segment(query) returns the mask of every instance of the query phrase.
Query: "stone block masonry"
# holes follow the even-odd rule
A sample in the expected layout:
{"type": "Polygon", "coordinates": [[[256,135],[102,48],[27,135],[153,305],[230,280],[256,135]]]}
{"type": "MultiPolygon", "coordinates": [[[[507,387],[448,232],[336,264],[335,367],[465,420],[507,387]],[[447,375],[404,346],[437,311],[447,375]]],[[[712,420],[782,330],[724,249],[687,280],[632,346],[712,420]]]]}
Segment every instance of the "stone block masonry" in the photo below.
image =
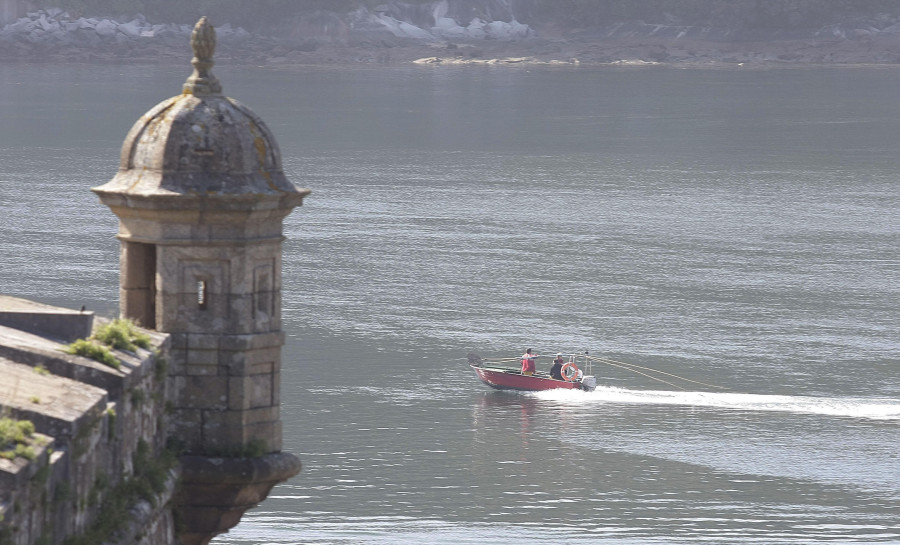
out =
{"type": "Polygon", "coordinates": [[[106,364],[63,353],[59,330],[85,317],[58,309],[37,320],[0,320],[0,348],[0,401],[9,417],[11,460],[0,467],[9,474],[0,501],[0,545],[124,543],[202,545],[236,525],[245,511],[263,500],[274,485],[299,473],[300,459],[283,451],[280,412],[281,318],[281,265],[283,218],[311,191],[295,187],[284,175],[277,143],[261,119],[243,105],[221,94],[222,86],[211,72],[217,35],[204,17],[192,31],[193,69],[179,95],[157,104],[131,128],[122,147],[120,170],[110,182],[92,189],[119,219],[121,321],[93,336],[135,352],[114,350],[115,358],[92,343],[79,345],[83,352],[106,364]],[[134,343],[116,341],[122,336],[133,337],[134,343]],[[135,334],[135,323],[147,329],[135,334]]]}
{"type": "Polygon", "coordinates": [[[165,391],[165,362],[169,341],[166,335],[148,331],[152,346],[133,353],[114,349],[113,354],[122,362],[119,370],[84,357],[67,354],[54,328],[59,316],[72,312],[62,308],[50,313],[46,306],[4,297],[0,301],[0,317],[32,306],[51,318],[45,323],[29,323],[32,332],[0,325],[0,417],[13,421],[32,422],[35,430],[28,455],[0,459],[0,543],[6,545],[79,543],[79,536],[101,537],[109,543],[140,543],[144,545],[171,543],[174,532],[172,513],[160,508],[172,499],[177,473],[174,465],[156,467],[155,484],[148,487],[147,467],[164,456],[165,391]],[[123,492],[139,484],[147,489],[145,495],[130,495],[123,492]],[[117,522],[108,519],[122,508],[130,514],[117,522]],[[128,505],[113,505],[125,499],[128,505]]]}

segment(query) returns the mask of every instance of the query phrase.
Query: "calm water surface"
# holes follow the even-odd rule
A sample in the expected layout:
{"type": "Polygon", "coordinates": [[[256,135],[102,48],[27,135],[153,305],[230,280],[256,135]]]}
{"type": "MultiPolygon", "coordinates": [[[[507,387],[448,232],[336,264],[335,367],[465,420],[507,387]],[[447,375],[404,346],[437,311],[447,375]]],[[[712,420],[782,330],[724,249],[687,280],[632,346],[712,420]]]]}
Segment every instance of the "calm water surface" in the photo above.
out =
{"type": "MultiPolygon", "coordinates": [[[[285,448],[300,455],[305,469],[214,544],[706,543],[900,543],[900,317],[896,308],[900,294],[900,69],[817,69],[754,71],[437,68],[261,70],[216,67],[227,93],[259,112],[279,138],[288,177],[314,192],[286,221],[283,316],[287,340],[282,377],[285,448]],[[594,367],[598,391],[516,394],[489,391],[469,372],[464,355],[515,356],[530,346],[543,353],[584,350],[724,387],[679,389],[610,367],[594,367]]],[[[3,292],[111,315],[117,307],[118,249],[115,218],[88,190],[115,175],[121,142],[132,123],[155,103],[179,92],[189,67],[2,65],[0,69],[0,284],[3,292]]]]}

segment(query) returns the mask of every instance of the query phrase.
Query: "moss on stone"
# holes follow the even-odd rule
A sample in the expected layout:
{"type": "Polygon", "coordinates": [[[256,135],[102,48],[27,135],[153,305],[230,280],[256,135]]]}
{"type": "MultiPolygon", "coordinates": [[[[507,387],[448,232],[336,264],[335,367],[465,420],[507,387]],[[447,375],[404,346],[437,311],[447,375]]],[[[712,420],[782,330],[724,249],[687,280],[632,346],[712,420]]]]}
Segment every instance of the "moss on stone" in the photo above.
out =
{"type": "Polygon", "coordinates": [[[148,349],[151,345],[151,338],[146,334],[140,331],[132,321],[127,319],[116,319],[99,327],[89,339],[79,339],[68,345],[65,351],[72,354],[90,358],[117,369],[121,369],[121,363],[111,352],[109,348],[134,352],[139,348],[148,349]]]}
{"type": "Polygon", "coordinates": [[[211,448],[205,450],[194,454],[219,458],[259,458],[271,452],[266,442],[260,439],[252,439],[246,443],[236,446],[229,447],[211,448]]]}
{"type": "Polygon", "coordinates": [[[49,478],[51,469],[49,464],[45,464],[36,472],[32,478],[32,483],[39,487],[43,487],[47,482],[49,478]]]}
{"type": "MultiPolygon", "coordinates": [[[[133,457],[134,475],[126,478],[106,494],[102,501],[100,509],[94,523],[81,535],[71,536],[64,541],[63,545],[92,545],[105,542],[129,520],[129,510],[139,501],[143,499],[155,505],[160,494],[164,491],[169,472],[177,462],[177,454],[167,449],[156,457],[146,442],[141,440],[133,457]]],[[[106,488],[106,482],[95,481],[93,488],[98,494],[106,488]]]]}
{"type": "Polygon", "coordinates": [[[68,481],[64,481],[59,483],[54,491],[53,502],[54,505],[61,505],[70,499],[72,495],[72,491],[71,486],[68,481]]]}
{"type": "Polygon", "coordinates": [[[30,421],[26,420],[17,420],[10,418],[0,418],[0,458],[13,459],[20,457],[32,460],[36,457],[32,444],[35,442],[33,438],[35,430],[34,424],[30,421]]]}
{"type": "Polygon", "coordinates": [[[67,353],[86,357],[117,369],[121,368],[121,363],[110,351],[107,347],[95,343],[90,340],[84,339],[78,339],[69,345],[65,350],[67,353]]]}
{"type": "Polygon", "coordinates": [[[154,372],[155,379],[159,382],[163,381],[167,377],[168,360],[157,351],[156,354],[154,372]]]}
{"type": "Polygon", "coordinates": [[[117,415],[116,411],[113,407],[109,407],[106,411],[108,426],[108,437],[111,441],[115,437],[116,433],[116,429],[115,427],[117,415]]]}
{"type": "Polygon", "coordinates": [[[131,403],[135,408],[139,408],[145,400],[146,395],[144,391],[139,388],[134,388],[130,391],[131,397],[131,403]]]}
{"type": "Polygon", "coordinates": [[[116,319],[102,326],[97,329],[92,337],[102,343],[115,349],[127,350],[132,352],[136,352],[137,348],[149,349],[151,340],[149,336],[139,331],[139,330],[131,320],[125,319],[116,319]]]}

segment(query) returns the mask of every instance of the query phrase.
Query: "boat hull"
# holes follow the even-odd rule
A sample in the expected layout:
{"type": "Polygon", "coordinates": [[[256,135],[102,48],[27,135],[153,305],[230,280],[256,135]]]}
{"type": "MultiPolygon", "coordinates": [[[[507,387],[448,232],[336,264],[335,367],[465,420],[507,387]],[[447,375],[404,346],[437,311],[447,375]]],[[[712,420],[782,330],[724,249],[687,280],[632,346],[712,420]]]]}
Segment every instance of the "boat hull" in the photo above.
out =
{"type": "Polygon", "coordinates": [[[481,381],[490,387],[501,390],[534,391],[541,391],[557,389],[584,389],[581,382],[572,382],[553,379],[548,376],[532,375],[522,375],[518,370],[507,368],[489,368],[471,365],[476,374],[481,381]]]}

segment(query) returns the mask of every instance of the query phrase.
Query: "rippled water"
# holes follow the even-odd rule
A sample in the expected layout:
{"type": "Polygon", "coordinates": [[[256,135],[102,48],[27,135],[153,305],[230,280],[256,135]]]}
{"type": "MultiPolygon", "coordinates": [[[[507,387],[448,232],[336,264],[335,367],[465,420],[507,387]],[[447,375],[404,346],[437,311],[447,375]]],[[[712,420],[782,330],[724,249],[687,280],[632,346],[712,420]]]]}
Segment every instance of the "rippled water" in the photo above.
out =
{"type": "MultiPolygon", "coordinates": [[[[255,109],[276,132],[290,179],[314,192],[286,221],[283,316],[287,338],[283,374],[285,447],[301,456],[305,469],[216,543],[330,544],[433,543],[900,543],[900,391],[897,299],[900,294],[900,103],[895,99],[900,72],[893,69],[730,71],[442,68],[273,71],[215,68],[227,92],[255,109]],[[584,350],[722,387],[678,389],[614,367],[594,366],[598,391],[516,394],[488,391],[467,368],[465,355],[515,356],[530,346],[541,352],[584,350]]],[[[0,172],[2,283],[4,292],[112,314],[116,309],[118,261],[115,219],[87,189],[113,177],[124,133],[141,113],[178,90],[189,69],[112,67],[0,66],[0,123],[0,172]]]]}

